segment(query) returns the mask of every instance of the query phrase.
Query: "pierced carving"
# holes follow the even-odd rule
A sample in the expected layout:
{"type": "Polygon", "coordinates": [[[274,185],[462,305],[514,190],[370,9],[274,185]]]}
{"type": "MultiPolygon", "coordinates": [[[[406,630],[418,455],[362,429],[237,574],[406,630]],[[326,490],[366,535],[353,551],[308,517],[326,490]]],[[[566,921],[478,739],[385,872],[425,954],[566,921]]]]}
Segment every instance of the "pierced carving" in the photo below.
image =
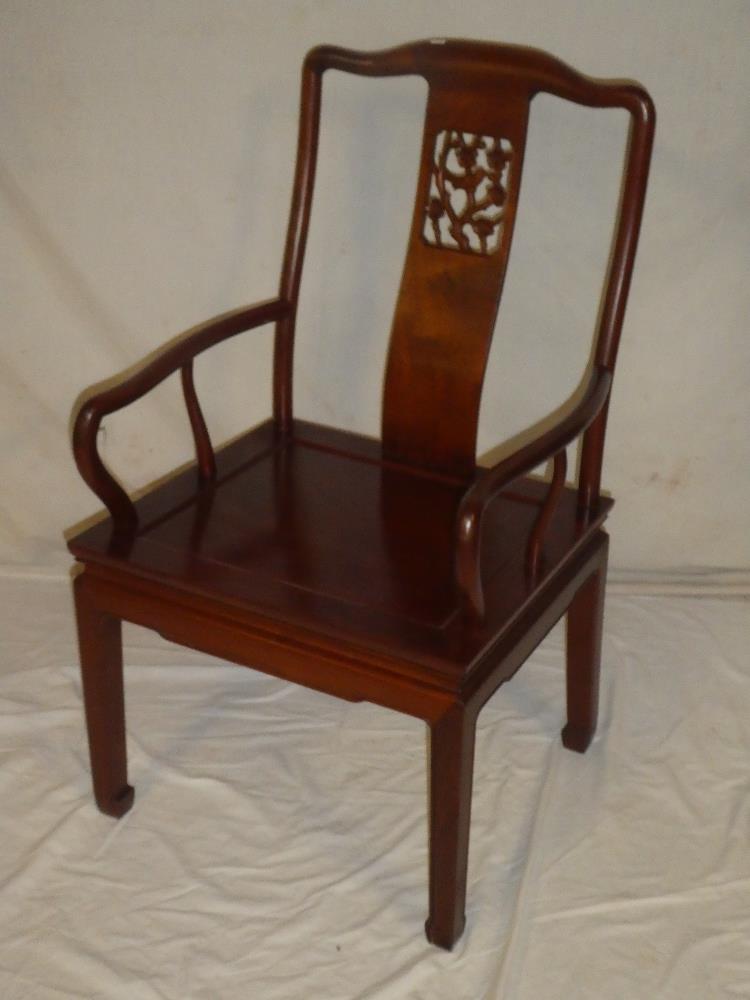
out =
{"type": "Polygon", "coordinates": [[[433,162],[422,236],[426,242],[434,246],[487,255],[495,253],[500,248],[506,204],[508,180],[513,152],[510,140],[449,129],[437,133],[433,154],[433,162]]]}

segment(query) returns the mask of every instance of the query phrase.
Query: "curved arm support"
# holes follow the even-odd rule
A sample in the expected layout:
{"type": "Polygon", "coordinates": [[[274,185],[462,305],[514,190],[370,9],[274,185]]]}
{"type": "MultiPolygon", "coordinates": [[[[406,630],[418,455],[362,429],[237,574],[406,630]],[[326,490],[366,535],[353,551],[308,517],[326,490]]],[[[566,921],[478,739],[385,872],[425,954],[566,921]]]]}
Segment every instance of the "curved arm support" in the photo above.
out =
{"type": "Polygon", "coordinates": [[[487,506],[493,498],[515,481],[560,452],[591,424],[607,401],[612,379],[611,371],[598,366],[593,370],[582,397],[569,414],[543,434],[484,472],[467,491],[459,504],[456,526],[456,579],[463,602],[470,613],[480,620],[484,614],[484,598],[481,581],[480,553],[482,519],[487,506]]]}
{"type": "Polygon", "coordinates": [[[195,387],[193,368],[193,358],[181,368],[181,379],[185,403],[194,439],[197,464],[200,478],[206,483],[216,479],[216,469],[215,454],[205,420],[198,399],[195,387]]]}
{"type": "Polygon", "coordinates": [[[527,569],[532,579],[537,577],[541,562],[545,535],[554,514],[565,484],[567,468],[567,452],[563,449],[554,455],[553,475],[546,498],[542,506],[531,534],[527,550],[527,569]]]}
{"type": "MultiPolygon", "coordinates": [[[[137,515],[133,503],[102,462],[97,449],[97,434],[104,416],[123,408],[142,397],[178,369],[188,370],[187,402],[194,433],[196,428],[195,413],[190,404],[191,367],[193,358],[210,347],[232,336],[285,316],[290,307],[283,299],[273,299],[223,314],[190,330],[184,338],[166,347],[137,371],[109,388],[90,397],[83,403],[75,419],[73,431],[73,447],[76,464],[83,479],[108,509],[118,531],[130,531],[137,525],[137,515]]],[[[208,471],[205,455],[201,471],[208,471]]]]}

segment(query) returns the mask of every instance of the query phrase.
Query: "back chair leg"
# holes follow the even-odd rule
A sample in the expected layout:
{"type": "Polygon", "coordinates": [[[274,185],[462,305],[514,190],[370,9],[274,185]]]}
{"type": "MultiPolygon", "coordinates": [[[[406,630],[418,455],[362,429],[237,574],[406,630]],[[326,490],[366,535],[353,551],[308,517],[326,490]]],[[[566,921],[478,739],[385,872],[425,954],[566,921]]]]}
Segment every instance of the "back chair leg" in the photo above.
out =
{"type": "Polygon", "coordinates": [[[94,793],[98,808],[107,815],[119,818],[131,808],[135,791],[127,782],[127,771],[121,630],[121,620],[97,609],[83,573],[75,580],[74,589],[83,692],[94,793]]]}
{"type": "Polygon", "coordinates": [[[430,802],[429,813],[430,835],[429,858],[429,917],[425,927],[427,938],[431,943],[450,950],[463,932],[465,924],[465,903],[475,736],[476,713],[456,702],[438,721],[431,724],[430,755],[430,802]]]}
{"type": "Polygon", "coordinates": [[[581,586],[570,605],[567,614],[567,666],[566,677],[567,699],[567,723],[562,732],[562,742],[566,748],[582,753],[588,748],[596,730],[598,710],[602,631],[608,547],[604,546],[598,569],[581,586]]]}

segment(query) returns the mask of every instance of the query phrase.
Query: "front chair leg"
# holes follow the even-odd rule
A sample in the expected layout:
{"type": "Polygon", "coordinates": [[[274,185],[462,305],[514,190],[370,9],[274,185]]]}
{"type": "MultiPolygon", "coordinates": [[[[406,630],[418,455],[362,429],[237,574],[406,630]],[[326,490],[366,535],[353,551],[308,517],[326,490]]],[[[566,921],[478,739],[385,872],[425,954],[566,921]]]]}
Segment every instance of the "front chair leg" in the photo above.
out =
{"type": "Polygon", "coordinates": [[[95,802],[102,813],[119,818],[131,808],[135,791],[127,782],[127,771],[121,629],[121,620],[97,609],[92,600],[85,572],[74,580],[74,589],[83,692],[95,802]]]}
{"type": "Polygon", "coordinates": [[[441,718],[431,724],[430,755],[430,792],[429,899],[429,917],[425,927],[427,940],[449,951],[461,935],[465,925],[465,906],[476,714],[461,704],[455,703],[441,718]]]}
{"type": "Polygon", "coordinates": [[[567,614],[566,654],[567,658],[566,682],[568,720],[562,731],[562,742],[566,748],[582,753],[586,751],[594,735],[597,723],[602,630],[608,547],[604,546],[598,567],[579,589],[569,607],[567,614]]]}

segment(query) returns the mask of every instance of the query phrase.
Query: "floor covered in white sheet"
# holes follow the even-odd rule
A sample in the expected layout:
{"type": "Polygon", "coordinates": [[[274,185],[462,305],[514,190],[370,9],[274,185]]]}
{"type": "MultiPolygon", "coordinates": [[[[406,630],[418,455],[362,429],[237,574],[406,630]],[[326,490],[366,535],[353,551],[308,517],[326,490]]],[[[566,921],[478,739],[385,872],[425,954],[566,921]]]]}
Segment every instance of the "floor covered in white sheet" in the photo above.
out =
{"type": "Polygon", "coordinates": [[[3,627],[0,675],[0,996],[5,1000],[193,1000],[644,1000],[750,998],[750,605],[744,600],[609,595],[606,614],[600,729],[585,757],[564,751],[557,736],[563,720],[563,631],[559,625],[516,677],[496,694],[479,717],[466,934],[450,955],[427,945],[422,929],[426,910],[426,732],[422,723],[367,704],[352,705],[168,645],[145,631],[126,628],[126,688],[131,782],[137,787],[134,810],[118,823],[99,814],[92,801],[67,587],[54,581],[15,579],[0,585],[3,627]]]}

